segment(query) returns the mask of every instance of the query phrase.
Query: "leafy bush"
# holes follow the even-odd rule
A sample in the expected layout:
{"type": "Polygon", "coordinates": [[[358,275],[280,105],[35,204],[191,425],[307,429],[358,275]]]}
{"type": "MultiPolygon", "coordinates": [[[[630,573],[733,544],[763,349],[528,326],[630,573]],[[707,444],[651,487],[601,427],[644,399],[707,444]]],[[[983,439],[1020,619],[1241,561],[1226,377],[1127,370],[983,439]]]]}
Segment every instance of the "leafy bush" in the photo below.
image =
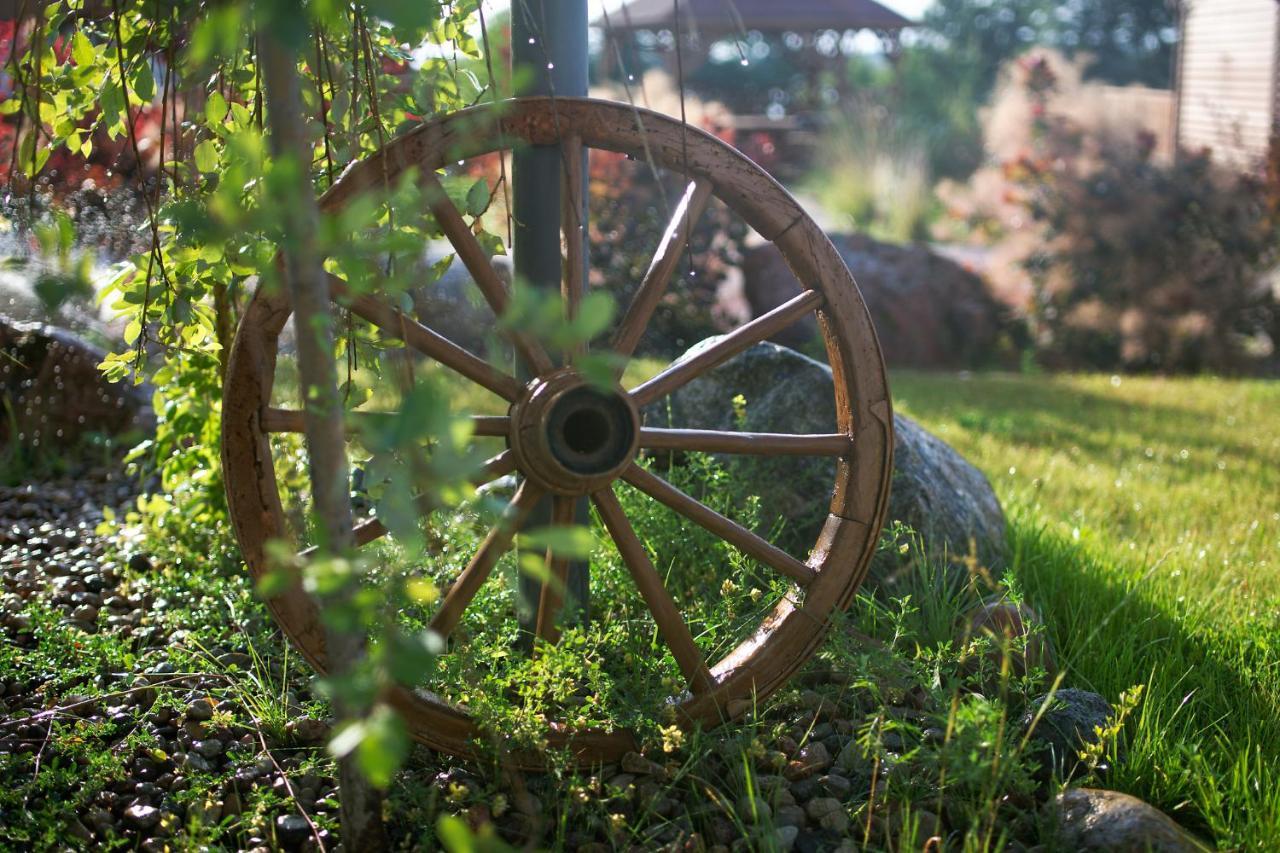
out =
{"type": "Polygon", "coordinates": [[[1029,155],[1005,164],[1006,173],[1023,191],[1022,204],[1043,230],[1043,243],[1025,260],[1035,287],[1033,314],[1042,361],[1054,367],[1174,371],[1240,371],[1271,350],[1280,319],[1280,306],[1261,273],[1276,262],[1277,223],[1269,211],[1266,184],[1249,174],[1231,174],[1216,168],[1208,151],[1185,155],[1169,166],[1153,160],[1155,138],[1147,133],[1132,142],[1088,134],[1044,108],[1056,83],[1051,66],[1041,57],[1025,60],[1023,82],[1033,103],[1034,145],[1029,155]]]}
{"type": "Polygon", "coordinates": [[[967,236],[988,242],[989,277],[996,292],[1026,312],[1037,360],[1052,368],[1176,372],[1257,370],[1274,351],[1280,307],[1263,274],[1276,263],[1277,218],[1273,210],[1274,186],[1258,176],[1230,172],[1215,165],[1210,152],[1183,152],[1176,160],[1160,153],[1158,136],[1143,126],[1155,117],[1143,112],[1149,100],[1136,96],[1128,113],[1107,110],[1098,88],[1084,81],[1082,67],[1050,51],[1037,51],[1010,65],[1001,88],[984,118],[987,150],[994,161],[961,187],[946,183],[938,190],[955,220],[962,221],[967,236]]]}

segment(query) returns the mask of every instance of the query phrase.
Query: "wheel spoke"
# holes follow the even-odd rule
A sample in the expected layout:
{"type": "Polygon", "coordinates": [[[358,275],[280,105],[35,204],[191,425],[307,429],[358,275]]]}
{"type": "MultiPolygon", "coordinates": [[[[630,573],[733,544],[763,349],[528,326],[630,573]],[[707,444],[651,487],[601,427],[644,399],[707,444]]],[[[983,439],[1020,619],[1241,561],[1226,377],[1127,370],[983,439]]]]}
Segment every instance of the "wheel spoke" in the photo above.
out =
{"type": "Polygon", "coordinates": [[[526,479],[520,485],[498,524],[491,530],[472,559],[449,589],[440,608],[431,620],[430,628],[445,638],[454,630],[464,611],[492,571],[499,559],[510,547],[515,534],[524,522],[543,493],[526,479]]]}
{"type": "MultiPolygon", "coordinates": [[[[470,478],[470,483],[477,488],[515,471],[516,467],[514,455],[510,450],[506,450],[486,461],[479,471],[470,478]]],[[[386,535],[389,531],[378,518],[370,518],[353,527],[353,538],[355,545],[359,547],[386,535]]],[[[420,515],[425,516],[439,508],[438,503],[425,495],[419,495],[415,500],[416,507],[420,515]]],[[[313,547],[304,550],[299,555],[306,558],[317,550],[313,547]]]]}
{"type": "Polygon", "coordinates": [[[814,580],[816,574],[812,568],[783,551],[751,531],[724,516],[657,476],[633,463],[622,475],[627,482],[739,549],[743,553],[771,567],[805,587],[814,580]]]}
{"type": "MultiPolygon", "coordinates": [[[[369,295],[350,296],[350,310],[376,326],[389,337],[401,340],[415,349],[494,393],[508,401],[513,401],[520,393],[522,387],[516,379],[498,370],[488,363],[393,307],[369,295]]],[[[335,277],[329,276],[331,291],[336,295],[350,295],[346,283],[335,277]]]]}
{"type": "Polygon", "coordinates": [[[643,406],[676,390],[703,373],[721,364],[756,343],[763,341],[822,304],[823,298],[817,291],[807,290],[765,314],[731,332],[705,349],[688,358],[678,361],[659,374],[632,390],[632,396],[638,406],[643,406]]]}
{"type": "MultiPolygon", "coordinates": [[[[273,433],[300,433],[304,431],[304,412],[299,410],[268,407],[261,412],[261,427],[264,432],[273,433]]],[[[491,416],[471,415],[474,436],[506,436],[509,432],[510,419],[506,416],[491,416]]],[[[381,412],[352,411],[347,413],[347,432],[354,432],[360,424],[389,420],[396,416],[395,413],[381,412]]]]}
{"type": "MultiPolygon", "coordinates": [[[[567,583],[569,561],[566,557],[554,554],[551,548],[547,548],[546,565],[550,579],[542,582],[535,627],[536,635],[550,643],[558,642],[560,630],[556,622],[564,601],[564,596],[567,583]]],[[[551,524],[557,527],[568,527],[574,523],[575,503],[573,498],[556,496],[553,502],[551,524]]]]}
{"type": "Polygon", "coordinates": [[[712,453],[813,456],[843,456],[851,450],[851,438],[844,434],[797,434],[740,432],[690,429],[646,428],[641,429],[640,448],[654,450],[673,450],[712,453]]]}
{"type": "Polygon", "coordinates": [[[613,351],[627,357],[631,356],[643,335],[653,313],[665,292],[671,276],[683,252],[693,228],[711,199],[712,184],[703,178],[689,183],[664,233],[646,274],[617,330],[611,345],[613,351]]]}
{"type": "MultiPolygon", "coordinates": [[[[509,295],[506,287],[494,269],[488,256],[454,204],[450,199],[435,173],[428,171],[423,176],[429,206],[443,233],[452,245],[496,316],[501,319],[506,311],[509,301],[509,295]]],[[[541,346],[525,334],[510,329],[503,333],[513,344],[533,374],[540,375],[552,370],[552,362],[541,346]]]]}
{"type": "Polygon", "coordinates": [[[592,494],[592,498],[632,577],[654,619],[657,626],[693,692],[700,693],[711,689],[713,681],[707,666],[673,600],[626,516],[612,488],[606,488],[592,494]]]}

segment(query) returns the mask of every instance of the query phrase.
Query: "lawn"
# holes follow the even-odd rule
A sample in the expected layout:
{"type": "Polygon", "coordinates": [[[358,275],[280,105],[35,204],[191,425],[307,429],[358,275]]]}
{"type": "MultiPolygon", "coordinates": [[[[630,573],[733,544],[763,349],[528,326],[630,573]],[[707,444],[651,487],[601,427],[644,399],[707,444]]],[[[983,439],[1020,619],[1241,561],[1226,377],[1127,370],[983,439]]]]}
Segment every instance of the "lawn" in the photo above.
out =
{"type": "Polygon", "coordinates": [[[1027,598],[1043,615],[1070,685],[1096,690],[1113,701],[1128,687],[1144,684],[1144,698],[1133,718],[1127,755],[1107,784],[1143,797],[1223,847],[1263,849],[1280,839],[1280,384],[1272,382],[1091,376],[956,376],[903,373],[894,376],[895,405],[942,436],[989,475],[1012,521],[1013,571],[1027,598]]]}

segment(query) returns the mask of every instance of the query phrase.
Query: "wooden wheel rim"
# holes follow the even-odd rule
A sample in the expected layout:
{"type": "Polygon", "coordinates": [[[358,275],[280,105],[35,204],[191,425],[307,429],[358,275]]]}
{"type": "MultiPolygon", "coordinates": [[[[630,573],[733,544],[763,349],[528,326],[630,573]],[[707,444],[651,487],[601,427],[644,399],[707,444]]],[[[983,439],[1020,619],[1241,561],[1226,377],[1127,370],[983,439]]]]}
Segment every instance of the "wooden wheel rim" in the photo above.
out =
{"type": "MultiPolygon", "coordinates": [[[[744,156],[715,137],[660,114],[619,103],[582,98],[535,97],[470,108],[427,122],[389,143],[383,151],[351,166],[320,200],[326,212],[414,166],[429,179],[446,164],[509,147],[513,139],[531,144],[585,146],[647,159],[691,179],[684,201],[713,194],[780,250],[799,281],[811,289],[792,302],[817,313],[834,377],[838,435],[820,438],[842,442],[828,518],[808,560],[791,568],[808,582],[801,593],[785,596],[747,639],[692,683],[702,688],[671,698],[683,725],[712,725],[737,717],[780,686],[819,647],[834,612],[848,605],[870,564],[887,507],[893,448],[891,407],[883,360],[868,312],[849,271],[829,240],[784,188],[744,156]]],[[[290,314],[287,295],[259,288],[240,323],[230,358],[223,403],[223,464],[230,514],[246,565],[256,580],[267,572],[266,542],[289,536],[275,478],[269,436],[274,414],[270,408],[278,338],[290,314]]],[[[396,688],[388,698],[405,717],[415,738],[432,748],[458,755],[472,755],[484,735],[464,710],[427,691],[396,688]]],[[[296,583],[266,603],[286,635],[317,670],[325,672],[323,631],[313,600],[296,583]]],[[[629,731],[573,731],[553,725],[548,746],[570,749],[583,764],[614,760],[637,745],[629,731]]],[[[648,561],[625,520],[608,486],[593,497],[621,552],[648,561]]],[[[669,485],[632,465],[622,479],[672,506],[669,485]]],[[[663,373],[631,392],[641,406],[668,393],[663,373]]],[[[750,324],[760,340],[774,333],[780,309],[750,324]]],[[[521,766],[542,766],[542,755],[517,753],[508,757],[521,766]]],[[[614,339],[613,347],[630,355],[640,332],[614,339]]],[[[515,400],[515,381],[502,379],[506,399],[515,400]]],[[[509,462],[501,459],[495,469],[512,470],[509,462]]],[[[792,307],[787,322],[800,316],[792,307]]]]}

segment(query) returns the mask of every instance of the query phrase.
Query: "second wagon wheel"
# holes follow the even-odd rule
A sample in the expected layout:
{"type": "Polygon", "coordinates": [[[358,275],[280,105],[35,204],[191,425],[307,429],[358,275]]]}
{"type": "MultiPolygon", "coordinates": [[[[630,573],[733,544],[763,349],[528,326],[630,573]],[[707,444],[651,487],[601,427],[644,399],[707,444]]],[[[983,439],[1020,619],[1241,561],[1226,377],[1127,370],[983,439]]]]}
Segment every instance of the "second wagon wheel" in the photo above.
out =
{"type": "MultiPolygon", "coordinates": [[[[418,322],[378,294],[349,297],[335,278],[334,299],[390,337],[503,399],[507,415],[476,418],[477,434],[504,437],[507,446],[486,464],[478,483],[517,471],[521,481],[505,514],[447,588],[430,624],[447,637],[486,582],[536,502],[550,496],[556,518],[571,517],[573,501],[588,496],[685,681],[664,703],[683,725],[713,725],[737,716],[779,687],[818,647],[834,613],[847,605],[869,567],[887,506],[892,449],[891,411],[883,361],[867,310],[844,263],[821,231],[783,188],[757,166],[721,140],[656,113],[593,99],[529,98],[469,109],[425,123],[349,169],[321,200],[322,209],[336,211],[363,192],[414,167],[425,184],[432,214],[496,315],[508,309],[509,294],[464,217],[443,191],[437,171],[458,162],[508,148],[515,142],[562,146],[571,174],[583,148],[621,153],[683,175],[686,186],[648,268],[610,339],[599,346],[630,357],[664,295],[691,229],[714,196],[778,249],[802,285],[802,293],[632,388],[590,386],[571,368],[557,367],[540,344],[520,332],[508,337],[530,380],[500,369],[418,322]],[[640,411],[749,347],[816,312],[834,378],[837,432],[820,436],[648,428],[640,411]],[[728,651],[708,661],[617,495],[623,482],[720,538],[789,584],[789,591],[728,651]],[[792,554],[707,506],[638,462],[647,450],[831,457],[835,474],[828,518],[808,554],[792,554]]],[[[291,313],[286,294],[259,290],[247,310],[236,335],[225,389],[223,427],[225,477],[231,514],[246,563],[255,577],[268,573],[267,542],[289,536],[273,459],[272,433],[301,430],[301,413],[273,407],[273,387],[280,335],[291,313]]],[[[452,754],[472,754],[481,731],[468,709],[435,691],[398,689],[392,698],[418,740],[452,754]]],[[[267,602],[275,619],[313,666],[324,671],[323,632],[313,600],[297,584],[267,602]]],[[[637,744],[630,731],[579,730],[551,720],[550,747],[569,747],[582,763],[614,760],[637,744]]],[[[586,262],[580,228],[565,227],[566,263],[571,272],[586,262]]],[[[554,641],[554,595],[543,595],[540,631],[554,641]]],[[[376,519],[366,519],[355,532],[362,547],[387,532],[376,519]]],[[[540,756],[521,752],[514,760],[536,766],[540,756]]],[[[732,566],[709,567],[728,580],[732,566]]]]}

